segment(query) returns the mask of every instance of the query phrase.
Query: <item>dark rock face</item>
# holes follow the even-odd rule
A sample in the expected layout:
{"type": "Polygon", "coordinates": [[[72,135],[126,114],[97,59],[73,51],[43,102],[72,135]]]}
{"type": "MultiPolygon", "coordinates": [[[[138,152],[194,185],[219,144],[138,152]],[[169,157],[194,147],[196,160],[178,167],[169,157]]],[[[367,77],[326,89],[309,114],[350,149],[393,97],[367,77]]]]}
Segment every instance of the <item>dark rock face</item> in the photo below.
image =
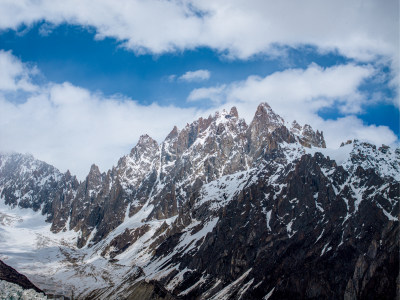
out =
{"type": "MultiPolygon", "coordinates": [[[[245,188],[222,210],[218,212],[219,222],[198,246],[197,251],[183,254],[176,250],[177,246],[176,240],[182,233],[178,232],[168,238],[158,249],[156,256],[164,256],[170,253],[176,253],[170,261],[170,265],[179,264],[179,270],[187,269],[196,270],[188,274],[173,292],[178,295],[192,286],[205,274],[209,275],[200,289],[194,289],[186,295],[189,299],[214,295],[217,299],[222,296],[221,289],[210,290],[210,286],[215,286],[218,282],[233,283],[246,273],[246,277],[228,292],[228,299],[260,299],[272,291],[270,299],[317,298],[335,299],[339,298],[354,299],[374,298],[395,299],[396,293],[396,282],[399,272],[399,248],[398,221],[390,221],[379,207],[379,200],[383,193],[392,194],[396,203],[392,208],[393,212],[397,211],[399,187],[389,184],[385,190],[357,204],[357,195],[344,188],[338,193],[335,189],[342,184],[344,178],[350,178],[371,190],[378,190],[382,188],[382,179],[370,169],[366,171],[359,166],[354,174],[350,174],[334,162],[317,153],[313,156],[305,155],[288,170],[283,170],[276,182],[283,187],[279,190],[271,187],[267,180],[273,176],[274,164],[280,158],[278,153],[265,156],[267,164],[258,177],[257,182],[245,188]],[[326,170],[330,170],[331,176],[325,176],[326,170]],[[243,286],[255,287],[243,291],[243,286]]],[[[190,213],[193,219],[203,219],[198,210],[190,213]]],[[[167,285],[170,278],[164,278],[167,285]]]]}
{"type": "Polygon", "coordinates": [[[141,273],[119,287],[109,287],[91,294],[91,298],[102,298],[104,294],[113,295],[114,291],[131,299],[295,299],[358,299],[371,298],[394,299],[399,278],[399,198],[400,150],[353,141],[343,145],[347,150],[333,159],[324,154],[325,143],[322,132],[315,131],[308,125],[302,126],[295,121],[289,129],[282,118],[274,113],[268,104],[261,103],[250,125],[240,118],[236,108],[218,113],[205,119],[201,118],[179,130],[175,127],[160,145],[147,135],[142,136],[130,153],[119,160],[117,166],[102,174],[94,164],[84,182],[79,183],[68,173],[62,174],[50,166],[23,156],[0,156],[0,191],[7,204],[42,210],[52,224],[52,231],[73,230],[81,232],[77,246],[99,247],[99,254],[114,262],[134,248],[139,257],[149,257],[141,266],[141,273]],[[40,165],[24,175],[28,164],[40,165]]]}
{"type": "Polygon", "coordinates": [[[145,300],[173,300],[177,298],[172,295],[164,288],[157,282],[144,282],[142,281],[131,286],[124,294],[125,299],[130,300],[140,299],[145,300]]]}
{"type": "MultiPolygon", "coordinates": [[[[130,287],[124,290],[121,295],[117,295],[116,299],[133,300],[139,299],[142,300],[172,300],[181,299],[174,296],[164,288],[161,284],[156,281],[152,281],[148,282],[144,281],[140,281],[126,286],[130,287]]],[[[108,291],[107,290],[99,292],[100,291],[95,291],[85,299],[89,300],[92,299],[108,299],[111,297],[105,293],[108,291]],[[102,295],[103,292],[107,295],[102,295]]]]}
{"type": "Polygon", "coordinates": [[[4,263],[0,260],[0,280],[2,280],[16,284],[20,286],[24,289],[33,289],[38,292],[41,293],[45,293],[37,287],[29,281],[29,280],[26,276],[19,273],[16,270],[4,263]]]}

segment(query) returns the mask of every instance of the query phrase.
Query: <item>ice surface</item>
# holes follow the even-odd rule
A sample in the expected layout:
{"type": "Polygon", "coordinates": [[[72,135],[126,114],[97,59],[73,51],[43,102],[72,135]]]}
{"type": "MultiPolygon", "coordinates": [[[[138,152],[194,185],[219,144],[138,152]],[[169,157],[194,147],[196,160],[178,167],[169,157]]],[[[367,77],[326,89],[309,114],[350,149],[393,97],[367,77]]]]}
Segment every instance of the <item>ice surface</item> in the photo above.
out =
{"type": "Polygon", "coordinates": [[[2,280],[0,280],[0,299],[8,300],[36,300],[49,299],[43,293],[39,293],[32,289],[27,290],[16,284],[12,283],[2,280]]]}

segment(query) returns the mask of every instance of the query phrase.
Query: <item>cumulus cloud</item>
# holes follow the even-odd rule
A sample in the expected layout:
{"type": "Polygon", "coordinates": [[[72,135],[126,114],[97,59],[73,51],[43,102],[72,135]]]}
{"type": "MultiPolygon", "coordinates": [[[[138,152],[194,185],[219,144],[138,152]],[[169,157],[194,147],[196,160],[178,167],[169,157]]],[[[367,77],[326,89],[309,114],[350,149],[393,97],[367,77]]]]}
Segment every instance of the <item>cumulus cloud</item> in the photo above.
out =
{"type": "Polygon", "coordinates": [[[200,100],[210,100],[216,104],[220,104],[222,102],[226,99],[227,85],[223,84],[225,85],[220,85],[215,87],[199,88],[192,90],[188,97],[188,101],[190,102],[194,102],[200,100]]]}
{"type": "Polygon", "coordinates": [[[328,147],[335,148],[339,147],[340,143],[357,138],[358,139],[368,141],[378,145],[384,144],[389,145],[398,142],[397,136],[386,126],[366,125],[358,118],[354,116],[348,116],[343,118],[339,118],[336,120],[324,120],[320,118],[315,118],[313,124],[317,128],[323,130],[325,138],[328,142],[328,147]]]}
{"type": "Polygon", "coordinates": [[[309,123],[315,128],[324,131],[328,146],[333,147],[337,146],[342,140],[356,138],[367,140],[376,143],[386,143],[390,144],[396,141],[398,137],[386,126],[367,126],[355,115],[362,112],[362,106],[369,103],[367,96],[361,93],[358,88],[365,80],[374,74],[374,68],[368,65],[361,66],[350,63],[327,68],[323,68],[313,63],[305,69],[288,69],[284,71],[274,73],[266,77],[250,76],[246,80],[234,82],[230,84],[206,88],[195,89],[188,95],[188,101],[204,101],[211,100],[216,106],[221,108],[236,105],[244,118],[250,121],[258,104],[264,101],[268,102],[274,110],[289,122],[296,120],[302,124],[309,123]],[[318,111],[326,109],[336,107],[347,117],[334,120],[324,120],[318,116],[318,111]]]}
{"type": "Polygon", "coordinates": [[[194,89],[188,97],[188,101],[195,101],[209,99],[215,102],[227,101],[234,102],[242,102],[246,103],[251,102],[258,103],[270,98],[271,103],[279,112],[284,114],[287,111],[292,111],[292,114],[296,114],[298,118],[305,118],[309,117],[309,112],[314,113],[323,108],[330,107],[334,104],[337,104],[342,112],[347,114],[352,113],[357,113],[361,111],[361,105],[365,103],[366,99],[358,90],[359,85],[367,78],[374,74],[374,69],[370,66],[360,66],[353,64],[340,65],[328,68],[323,68],[313,63],[305,69],[289,69],[271,74],[265,77],[253,76],[248,77],[246,80],[234,82],[228,85],[223,85],[214,87],[194,89]]]}
{"type": "Polygon", "coordinates": [[[98,164],[103,171],[116,164],[118,158],[130,151],[141,134],[148,134],[158,141],[162,141],[174,125],[183,126],[197,115],[195,109],[188,108],[184,109],[173,106],[163,107],[156,104],[144,106],[130,99],[112,98],[106,98],[101,95],[91,93],[87,90],[75,86],[69,83],[52,84],[42,90],[37,94],[30,97],[23,103],[13,103],[0,98],[0,150],[6,151],[29,152],[38,158],[55,165],[63,171],[69,169],[82,179],[86,175],[92,162],[98,164]]]}
{"type": "Polygon", "coordinates": [[[38,31],[41,36],[49,36],[53,31],[56,27],[54,24],[46,23],[45,23],[41,25],[38,31]]]}
{"type": "Polygon", "coordinates": [[[200,81],[204,81],[209,79],[211,74],[210,71],[201,69],[202,70],[191,71],[187,71],[186,73],[179,77],[179,80],[184,81],[191,82],[200,81]]]}
{"type": "Polygon", "coordinates": [[[0,92],[0,151],[14,151],[32,154],[36,157],[54,165],[63,171],[70,170],[82,179],[86,176],[92,163],[96,163],[105,171],[116,164],[118,158],[128,153],[135,144],[141,134],[149,134],[160,143],[175,125],[182,127],[197,117],[199,112],[192,108],[180,108],[173,106],[160,106],[155,103],[147,106],[141,105],[131,99],[122,96],[108,97],[68,83],[59,84],[49,83],[44,86],[37,86],[30,84],[27,89],[31,91],[25,101],[10,102],[1,91],[9,89],[26,88],[26,84],[20,82],[19,78],[25,78],[26,82],[30,81],[30,69],[16,58],[7,52],[0,52],[0,62],[6,61],[10,64],[6,69],[0,68],[1,78],[8,78],[8,81],[1,81],[0,92]]]}
{"type": "Polygon", "coordinates": [[[16,58],[10,51],[6,51],[0,50],[0,90],[5,91],[26,91],[30,92],[35,90],[36,86],[31,82],[31,76],[38,72],[35,68],[29,68],[16,58]]]}
{"type": "Polygon", "coordinates": [[[213,0],[194,1],[124,0],[119,1],[103,0],[90,0],[86,1],[74,0],[67,1],[55,0],[46,0],[40,1],[30,0],[18,1],[6,0],[0,2],[0,28],[17,28],[21,23],[30,24],[43,20],[53,24],[68,23],[94,27],[97,32],[97,38],[110,37],[123,41],[124,46],[139,53],[148,52],[159,54],[168,51],[191,49],[204,46],[224,52],[233,57],[248,58],[255,54],[270,51],[276,45],[288,45],[292,47],[307,44],[315,45],[322,51],[337,50],[349,57],[365,60],[381,55],[398,58],[398,48],[399,4],[397,0],[379,1],[375,0],[353,1],[340,0],[334,1],[309,0],[303,1],[280,0],[282,1],[248,0],[217,1],[213,0]],[[148,22],[155,19],[158,22],[148,22]]]}

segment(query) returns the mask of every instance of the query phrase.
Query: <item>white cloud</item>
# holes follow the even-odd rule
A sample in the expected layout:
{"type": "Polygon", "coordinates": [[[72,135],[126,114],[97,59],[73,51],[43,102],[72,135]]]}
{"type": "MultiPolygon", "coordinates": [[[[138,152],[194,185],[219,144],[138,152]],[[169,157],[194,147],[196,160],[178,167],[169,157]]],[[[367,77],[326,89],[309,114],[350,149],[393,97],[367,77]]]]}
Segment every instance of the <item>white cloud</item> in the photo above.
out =
{"type": "Polygon", "coordinates": [[[188,97],[188,101],[193,102],[200,100],[210,100],[216,104],[220,103],[226,99],[225,93],[227,86],[228,85],[220,85],[220,86],[204,88],[199,88],[192,90],[188,97]]]}
{"type": "Polygon", "coordinates": [[[343,142],[356,138],[362,140],[368,141],[378,145],[385,144],[390,145],[398,141],[396,135],[386,126],[366,125],[361,120],[354,116],[349,116],[335,120],[324,120],[320,118],[315,118],[313,125],[321,130],[323,130],[325,139],[329,142],[329,147],[336,148],[343,142]]]}
{"type": "Polygon", "coordinates": [[[145,106],[139,104],[131,99],[122,96],[106,97],[68,83],[59,84],[49,83],[44,86],[36,86],[30,83],[31,69],[9,53],[0,51],[0,65],[7,68],[0,68],[0,77],[8,80],[0,80],[0,151],[15,151],[23,153],[31,153],[36,157],[54,165],[64,172],[68,169],[82,179],[86,176],[92,163],[98,164],[102,170],[106,171],[117,163],[118,158],[128,153],[141,135],[147,133],[160,143],[175,125],[182,127],[197,117],[199,112],[192,108],[180,108],[173,106],[162,107],[156,104],[145,106]],[[3,93],[12,90],[17,92],[20,87],[30,92],[26,101],[10,102],[3,93]],[[22,83],[20,78],[25,79],[22,83]]]}
{"type": "Polygon", "coordinates": [[[375,70],[370,66],[359,66],[354,64],[340,65],[329,68],[322,68],[316,64],[312,64],[306,69],[288,69],[281,72],[277,72],[265,77],[251,76],[244,80],[225,85],[206,88],[194,89],[188,97],[188,101],[210,100],[220,108],[236,105],[240,113],[247,121],[251,121],[258,103],[265,101],[288,122],[295,120],[303,124],[308,123],[316,129],[324,130],[328,146],[335,147],[343,140],[355,138],[367,140],[377,143],[384,143],[391,144],[397,140],[395,134],[388,128],[384,126],[366,126],[363,121],[352,115],[362,112],[362,105],[368,105],[369,99],[357,89],[363,81],[373,75],[375,70]],[[335,120],[324,120],[318,116],[318,111],[322,109],[328,109],[337,106],[346,117],[335,120]]]}
{"type": "Polygon", "coordinates": [[[41,25],[38,31],[40,35],[45,36],[49,36],[53,31],[56,27],[55,25],[47,23],[45,23],[41,25]]]}
{"type": "Polygon", "coordinates": [[[211,74],[210,75],[210,71],[201,69],[202,70],[191,71],[187,71],[186,73],[179,77],[179,80],[184,81],[190,82],[199,81],[204,81],[209,79],[211,74]]]}
{"type": "Polygon", "coordinates": [[[361,106],[366,100],[364,96],[358,91],[358,87],[363,81],[374,73],[374,69],[370,66],[358,66],[353,64],[341,65],[328,68],[323,68],[315,64],[311,64],[305,69],[287,69],[283,71],[274,73],[265,77],[251,76],[245,80],[231,83],[232,84],[206,88],[194,89],[188,97],[188,101],[193,101],[209,99],[215,102],[229,101],[232,102],[249,102],[258,103],[268,100],[281,113],[288,111],[292,111],[298,115],[298,118],[303,118],[308,116],[307,112],[315,112],[322,108],[330,107],[336,102],[342,111],[347,114],[352,113],[357,113],[361,111],[361,106]]]}
{"type": "Polygon", "coordinates": [[[38,71],[35,69],[30,69],[20,62],[10,51],[6,51],[0,50],[0,90],[7,91],[34,91],[36,88],[32,83],[30,79],[31,75],[36,73],[38,71]]]}
{"type": "Polygon", "coordinates": [[[284,0],[276,1],[254,0],[236,0],[226,1],[204,0],[167,1],[151,0],[146,1],[134,0],[113,1],[109,0],[68,1],[54,0],[37,1],[33,0],[5,0],[0,2],[0,28],[17,28],[21,23],[30,24],[42,20],[56,24],[65,22],[85,26],[92,26],[96,28],[98,38],[113,37],[124,42],[124,46],[140,53],[144,51],[158,54],[168,51],[191,49],[201,46],[206,46],[239,58],[247,58],[255,54],[269,51],[276,45],[288,45],[294,47],[306,44],[316,45],[321,51],[336,49],[347,56],[364,60],[380,55],[398,58],[399,4],[397,0],[388,0],[383,2],[378,0],[350,1],[343,0],[331,1],[312,0],[298,1],[284,0]]]}
{"type": "Polygon", "coordinates": [[[164,107],[154,104],[147,106],[143,106],[130,99],[112,98],[106,98],[101,95],[91,93],[87,90],[74,86],[68,82],[61,84],[51,84],[46,88],[41,89],[39,94],[29,97],[25,103],[12,103],[4,99],[0,99],[0,150],[6,151],[29,152],[38,158],[54,165],[64,171],[68,168],[82,179],[87,175],[91,163],[97,163],[104,172],[117,162],[118,158],[128,153],[138,139],[141,134],[148,134],[160,142],[165,138],[174,125],[183,126],[197,116],[195,109],[188,108],[184,109],[172,106],[164,107]]]}

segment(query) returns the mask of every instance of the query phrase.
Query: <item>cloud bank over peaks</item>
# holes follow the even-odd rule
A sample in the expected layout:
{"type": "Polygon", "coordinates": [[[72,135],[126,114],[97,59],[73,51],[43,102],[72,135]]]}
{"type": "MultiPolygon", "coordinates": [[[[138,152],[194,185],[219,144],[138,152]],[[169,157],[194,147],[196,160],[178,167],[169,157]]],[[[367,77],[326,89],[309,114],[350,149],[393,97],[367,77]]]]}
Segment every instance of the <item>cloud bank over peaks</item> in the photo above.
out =
{"type": "Polygon", "coordinates": [[[161,142],[175,125],[181,128],[201,116],[205,117],[218,110],[236,105],[240,115],[250,121],[260,101],[268,101],[272,108],[289,122],[296,119],[303,124],[310,123],[314,128],[323,130],[329,147],[337,147],[342,140],[353,138],[369,139],[374,142],[389,144],[397,140],[392,131],[384,126],[365,126],[360,119],[353,116],[347,116],[341,119],[326,121],[316,115],[317,110],[337,102],[339,105],[353,107],[355,112],[365,100],[357,89],[358,85],[374,71],[369,66],[345,65],[324,69],[314,64],[303,70],[295,69],[274,73],[264,78],[252,76],[243,81],[203,90],[203,96],[194,97],[193,101],[199,100],[211,93],[221,98],[215,99],[211,108],[202,110],[191,107],[161,106],[156,103],[145,106],[131,99],[119,95],[107,97],[100,93],[95,93],[67,82],[61,84],[49,82],[43,85],[35,85],[32,79],[37,70],[23,63],[9,52],[0,51],[0,63],[5,67],[0,69],[1,78],[6,78],[0,87],[0,151],[14,151],[32,154],[38,158],[54,165],[63,171],[69,169],[81,179],[86,176],[92,163],[97,163],[103,172],[115,165],[119,157],[129,152],[141,135],[146,133],[161,142]],[[26,93],[23,98],[15,102],[15,97],[9,97],[11,93],[18,94],[22,89],[26,93]],[[318,89],[318,84],[326,88],[318,89]],[[312,88],[309,82],[317,87],[312,88]]]}
{"type": "Polygon", "coordinates": [[[31,78],[33,71],[9,52],[0,51],[0,64],[7,67],[0,69],[0,79],[5,77],[0,86],[0,151],[13,151],[32,154],[36,157],[54,165],[63,171],[69,169],[81,179],[86,176],[92,163],[96,163],[104,171],[115,165],[119,157],[129,152],[141,135],[146,133],[160,142],[164,139],[174,125],[182,127],[188,122],[198,117],[199,112],[194,108],[181,108],[174,106],[160,106],[155,103],[147,106],[141,105],[136,101],[119,95],[111,97],[106,97],[100,93],[95,93],[67,82],[60,84],[49,82],[42,86],[32,84],[31,78]],[[16,95],[20,89],[27,92],[23,99],[16,101],[10,95],[12,90],[16,95]]]}
{"type": "Polygon", "coordinates": [[[274,73],[265,77],[255,76],[249,76],[246,80],[233,82],[227,85],[221,85],[213,87],[195,89],[188,95],[188,101],[209,100],[218,103],[227,101],[234,102],[254,102],[258,103],[266,99],[271,99],[272,105],[281,111],[282,114],[284,110],[291,110],[291,107],[296,107],[293,112],[299,112],[298,119],[305,115],[306,111],[314,113],[323,108],[332,107],[333,104],[337,104],[340,110],[345,114],[354,113],[358,113],[362,110],[361,107],[367,100],[365,96],[361,94],[358,88],[363,81],[374,74],[374,68],[368,65],[362,66],[351,64],[339,65],[328,68],[323,68],[314,63],[303,69],[288,69],[274,73]]]}
{"type": "Polygon", "coordinates": [[[192,90],[188,97],[188,102],[203,101],[209,101],[218,107],[237,106],[241,116],[250,121],[258,104],[264,101],[268,102],[274,110],[288,122],[295,120],[303,124],[307,123],[324,132],[328,147],[337,147],[343,140],[356,138],[370,141],[378,144],[385,143],[391,144],[397,141],[397,136],[386,126],[365,125],[356,115],[363,112],[363,106],[370,104],[371,100],[359,90],[361,84],[375,74],[375,69],[370,65],[357,65],[352,63],[328,68],[323,68],[313,63],[305,69],[289,69],[263,77],[257,76],[249,76],[246,80],[233,82],[228,84],[205,88],[200,88],[192,90]],[[318,116],[318,112],[324,109],[332,109],[337,108],[344,117],[333,120],[325,120],[318,116]]]}

